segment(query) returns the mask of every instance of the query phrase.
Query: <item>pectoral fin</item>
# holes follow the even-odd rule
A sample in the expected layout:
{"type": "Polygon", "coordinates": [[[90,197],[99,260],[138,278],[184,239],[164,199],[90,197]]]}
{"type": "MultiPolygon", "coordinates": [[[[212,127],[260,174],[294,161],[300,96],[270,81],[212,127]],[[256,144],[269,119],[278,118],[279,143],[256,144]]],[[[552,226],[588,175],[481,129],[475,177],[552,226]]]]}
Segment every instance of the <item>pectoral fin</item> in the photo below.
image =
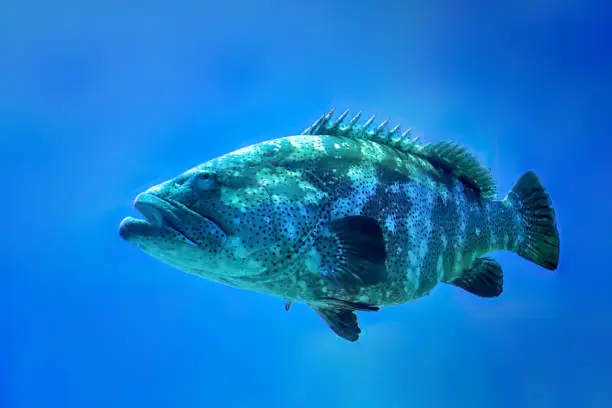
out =
{"type": "Polygon", "coordinates": [[[386,258],[386,249],[382,229],[377,221],[371,217],[361,216],[348,216],[332,222],[331,228],[335,238],[334,256],[336,260],[330,277],[345,287],[360,287],[378,284],[386,279],[387,274],[385,262],[386,258]]]}

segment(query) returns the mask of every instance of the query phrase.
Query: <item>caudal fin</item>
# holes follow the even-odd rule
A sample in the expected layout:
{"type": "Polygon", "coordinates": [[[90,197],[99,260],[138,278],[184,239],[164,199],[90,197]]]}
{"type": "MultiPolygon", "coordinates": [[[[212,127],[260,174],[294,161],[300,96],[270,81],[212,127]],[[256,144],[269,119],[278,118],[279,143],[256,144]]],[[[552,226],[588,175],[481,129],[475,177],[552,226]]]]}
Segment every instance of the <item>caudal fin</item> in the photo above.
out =
{"type": "Polygon", "coordinates": [[[525,226],[523,240],[517,243],[516,252],[522,257],[550,270],[554,270],[558,267],[560,242],[558,232],[555,213],[549,196],[534,171],[528,171],[520,177],[506,197],[505,200],[517,209],[525,226]]]}

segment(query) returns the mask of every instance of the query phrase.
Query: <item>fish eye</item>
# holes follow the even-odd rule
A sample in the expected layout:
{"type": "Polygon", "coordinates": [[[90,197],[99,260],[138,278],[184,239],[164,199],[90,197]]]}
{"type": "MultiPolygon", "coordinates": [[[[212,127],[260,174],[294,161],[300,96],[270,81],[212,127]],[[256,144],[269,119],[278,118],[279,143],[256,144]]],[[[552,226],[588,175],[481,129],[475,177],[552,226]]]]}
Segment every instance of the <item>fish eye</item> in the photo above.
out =
{"type": "Polygon", "coordinates": [[[204,191],[213,189],[216,184],[216,179],[215,174],[210,172],[203,171],[198,173],[195,177],[195,184],[199,189],[204,191]]]}

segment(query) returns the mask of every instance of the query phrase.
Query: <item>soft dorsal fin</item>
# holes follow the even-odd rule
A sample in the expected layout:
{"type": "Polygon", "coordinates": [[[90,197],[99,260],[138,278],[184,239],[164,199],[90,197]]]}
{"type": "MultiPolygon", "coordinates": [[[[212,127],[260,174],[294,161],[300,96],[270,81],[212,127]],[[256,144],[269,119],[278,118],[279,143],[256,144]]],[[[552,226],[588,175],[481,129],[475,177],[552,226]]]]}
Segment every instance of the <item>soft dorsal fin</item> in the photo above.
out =
{"type": "Polygon", "coordinates": [[[332,110],[317,120],[313,125],[302,132],[303,135],[319,135],[343,137],[366,140],[385,145],[403,153],[419,157],[429,162],[432,166],[452,173],[467,186],[476,191],[485,199],[491,199],[495,197],[496,191],[496,186],[489,170],[484,166],[464,147],[453,141],[446,141],[430,144],[420,144],[418,137],[412,138],[410,129],[401,132],[399,124],[388,131],[387,127],[388,121],[384,121],[375,128],[371,127],[375,119],[375,115],[368,119],[365,124],[359,126],[358,122],[361,116],[361,112],[357,113],[350,121],[345,121],[349,111],[347,110],[333,121],[331,120],[336,110],[332,110]]]}
{"type": "Polygon", "coordinates": [[[480,193],[483,198],[488,199],[494,198],[496,194],[496,186],[490,171],[478,162],[477,158],[464,147],[451,140],[447,140],[436,143],[423,146],[423,153],[426,159],[435,166],[442,167],[447,171],[451,172],[466,185],[480,193]]]}

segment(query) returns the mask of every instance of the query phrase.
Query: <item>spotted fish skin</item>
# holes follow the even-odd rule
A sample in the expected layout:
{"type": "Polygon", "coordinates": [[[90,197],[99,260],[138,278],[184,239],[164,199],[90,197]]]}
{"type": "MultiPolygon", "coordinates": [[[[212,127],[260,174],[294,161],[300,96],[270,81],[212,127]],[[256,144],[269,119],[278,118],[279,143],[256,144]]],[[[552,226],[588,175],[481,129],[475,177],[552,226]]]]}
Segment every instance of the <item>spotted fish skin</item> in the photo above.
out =
{"type": "MultiPolygon", "coordinates": [[[[305,235],[298,225],[299,219],[287,217],[277,242],[293,242],[302,239],[289,265],[283,265],[290,270],[274,283],[265,280],[275,294],[292,300],[316,303],[316,299],[336,298],[382,306],[400,304],[428,294],[439,282],[452,281],[479,256],[495,250],[512,249],[521,233],[521,225],[517,219],[517,211],[500,201],[483,201],[459,181],[438,171],[424,162],[368,140],[348,140],[327,136],[294,136],[262,144],[257,149],[269,149],[287,153],[277,164],[291,169],[293,188],[286,192],[269,187],[280,208],[299,205],[301,198],[311,194],[313,198],[307,211],[317,215],[310,217],[312,230],[305,235]],[[386,264],[388,277],[378,285],[364,287],[337,286],[333,280],[327,279],[325,271],[332,270],[336,248],[333,244],[328,226],[333,220],[356,215],[370,217],[376,220],[382,228],[387,253],[386,264]]],[[[264,274],[253,279],[265,278],[264,274]]]]}
{"type": "Polygon", "coordinates": [[[332,123],[330,112],[301,134],[267,141],[238,150],[200,165],[139,195],[135,203],[148,220],[125,219],[120,226],[120,235],[151,255],[181,270],[221,283],[309,304],[339,336],[351,341],[358,340],[360,331],[354,312],[358,310],[372,311],[384,306],[401,304],[428,295],[439,282],[452,284],[481,297],[499,296],[502,288],[501,266],[483,255],[496,250],[510,250],[548,269],[556,269],[559,255],[559,241],[554,213],[548,195],[533,172],[526,173],[503,200],[495,199],[495,187],[489,172],[459,145],[449,142],[421,145],[406,132],[400,135],[397,127],[386,131],[386,122],[374,130],[368,130],[372,119],[362,126],[355,125],[359,116],[348,122],[344,121],[346,113],[332,123]]]}

